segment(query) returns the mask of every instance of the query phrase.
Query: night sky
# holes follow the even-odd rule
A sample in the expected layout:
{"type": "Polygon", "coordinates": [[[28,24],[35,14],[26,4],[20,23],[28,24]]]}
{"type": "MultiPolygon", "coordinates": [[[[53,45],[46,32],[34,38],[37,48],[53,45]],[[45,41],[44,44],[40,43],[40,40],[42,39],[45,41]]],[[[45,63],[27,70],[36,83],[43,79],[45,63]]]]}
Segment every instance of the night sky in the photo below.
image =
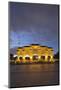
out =
{"type": "Polygon", "coordinates": [[[9,24],[10,34],[9,40],[10,38],[10,48],[14,48],[20,46],[25,46],[31,44],[39,44],[45,46],[52,47],[54,49],[54,53],[57,53],[58,49],[58,5],[47,5],[43,4],[45,5],[41,4],[30,4],[20,3],[10,2],[9,5],[9,22],[10,20],[9,24]]]}

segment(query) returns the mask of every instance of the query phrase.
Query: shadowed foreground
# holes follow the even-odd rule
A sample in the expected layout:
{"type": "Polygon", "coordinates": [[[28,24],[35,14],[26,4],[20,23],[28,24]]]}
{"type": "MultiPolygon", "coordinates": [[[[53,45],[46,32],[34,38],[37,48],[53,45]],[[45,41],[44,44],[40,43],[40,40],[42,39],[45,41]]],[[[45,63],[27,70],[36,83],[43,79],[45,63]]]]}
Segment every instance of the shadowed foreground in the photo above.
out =
{"type": "Polygon", "coordinates": [[[36,64],[22,65],[10,65],[10,87],[14,88],[12,87],[17,87],[32,86],[37,86],[52,85],[58,85],[59,83],[59,68],[58,63],[53,63],[55,64],[36,64]]]}

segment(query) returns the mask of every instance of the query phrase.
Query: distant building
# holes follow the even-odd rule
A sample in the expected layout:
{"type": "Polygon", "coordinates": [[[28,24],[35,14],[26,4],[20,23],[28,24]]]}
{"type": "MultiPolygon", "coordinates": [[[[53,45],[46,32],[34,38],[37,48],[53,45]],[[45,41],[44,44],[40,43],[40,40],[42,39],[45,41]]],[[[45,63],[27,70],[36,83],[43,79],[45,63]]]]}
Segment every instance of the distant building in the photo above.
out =
{"type": "Polygon", "coordinates": [[[53,48],[45,46],[41,46],[38,44],[30,44],[32,45],[22,47],[18,47],[16,53],[18,57],[16,61],[17,62],[24,62],[22,63],[29,62],[42,62],[40,61],[47,62],[52,62],[53,61],[54,63],[53,54],[54,56],[53,52],[53,48]]]}

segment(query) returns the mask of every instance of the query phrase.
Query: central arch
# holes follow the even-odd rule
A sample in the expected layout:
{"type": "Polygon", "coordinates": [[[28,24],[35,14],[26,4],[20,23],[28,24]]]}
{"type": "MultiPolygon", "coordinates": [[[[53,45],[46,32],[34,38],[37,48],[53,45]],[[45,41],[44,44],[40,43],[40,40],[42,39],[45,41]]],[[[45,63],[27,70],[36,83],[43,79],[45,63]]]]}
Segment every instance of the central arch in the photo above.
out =
{"type": "Polygon", "coordinates": [[[34,54],[32,59],[34,60],[38,60],[39,58],[40,57],[36,54],[34,54]]]}

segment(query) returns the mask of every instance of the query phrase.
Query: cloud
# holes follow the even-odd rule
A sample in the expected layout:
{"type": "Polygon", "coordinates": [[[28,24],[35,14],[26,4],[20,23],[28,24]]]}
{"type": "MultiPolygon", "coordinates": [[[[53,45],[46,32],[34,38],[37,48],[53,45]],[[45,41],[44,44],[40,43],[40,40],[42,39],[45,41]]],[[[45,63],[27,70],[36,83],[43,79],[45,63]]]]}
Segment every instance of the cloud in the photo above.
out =
{"type": "Polygon", "coordinates": [[[45,44],[46,45],[51,46],[57,50],[58,44],[57,45],[58,41],[58,5],[49,5],[37,4],[33,4],[17,3],[10,3],[10,34],[11,32],[10,37],[10,43],[11,47],[18,46],[22,46],[33,43],[45,44]]]}

